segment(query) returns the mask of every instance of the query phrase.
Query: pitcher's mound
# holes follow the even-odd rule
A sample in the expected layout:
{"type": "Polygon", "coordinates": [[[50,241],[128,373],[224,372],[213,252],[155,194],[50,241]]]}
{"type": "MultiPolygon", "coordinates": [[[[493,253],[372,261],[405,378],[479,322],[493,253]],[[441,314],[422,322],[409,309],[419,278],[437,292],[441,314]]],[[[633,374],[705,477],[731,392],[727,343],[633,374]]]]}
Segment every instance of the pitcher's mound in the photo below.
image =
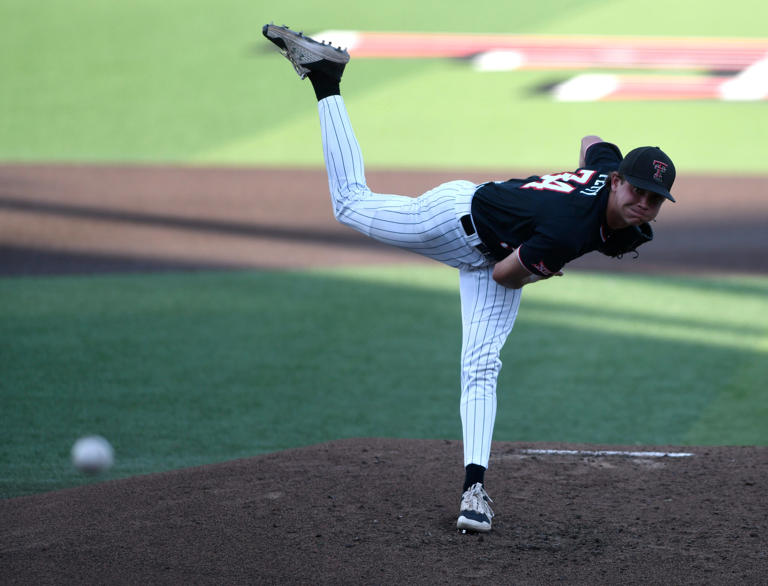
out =
{"type": "Polygon", "coordinates": [[[765,488],[768,484],[768,448],[708,447],[704,448],[587,446],[497,443],[485,482],[497,513],[490,535],[459,534],[455,529],[463,472],[460,442],[433,440],[350,439],[215,465],[115,481],[56,492],[0,501],[2,523],[0,555],[4,583],[75,583],[431,584],[435,583],[594,584],[758,584],[768,576],[768,510],[765,505],[765,488]]]}

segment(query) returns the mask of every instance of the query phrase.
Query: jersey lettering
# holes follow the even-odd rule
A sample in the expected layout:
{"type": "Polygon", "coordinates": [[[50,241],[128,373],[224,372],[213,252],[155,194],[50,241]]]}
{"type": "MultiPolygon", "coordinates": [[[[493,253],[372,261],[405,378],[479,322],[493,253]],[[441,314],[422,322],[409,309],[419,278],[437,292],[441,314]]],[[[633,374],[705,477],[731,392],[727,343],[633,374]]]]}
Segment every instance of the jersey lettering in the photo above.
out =
{"type": "Polygon", "coordinates": [[[608,178],[608,174],[600,174],[593,184],[589,187],[581,190],[579,193],[586,196],[595,196],[604,186],[608,178]]]}
{"type": "Polygon", "coordinates": [[[575,173],[566,172],[555,174],[550,174],[542,176],[540,181],[526,183],[519,188],[524,189],[547,190],[567,194],[571,193],[577,188],[572,183],[583,185],[587,185],[597,171],[591,170],[583,169],[575,173]]]}

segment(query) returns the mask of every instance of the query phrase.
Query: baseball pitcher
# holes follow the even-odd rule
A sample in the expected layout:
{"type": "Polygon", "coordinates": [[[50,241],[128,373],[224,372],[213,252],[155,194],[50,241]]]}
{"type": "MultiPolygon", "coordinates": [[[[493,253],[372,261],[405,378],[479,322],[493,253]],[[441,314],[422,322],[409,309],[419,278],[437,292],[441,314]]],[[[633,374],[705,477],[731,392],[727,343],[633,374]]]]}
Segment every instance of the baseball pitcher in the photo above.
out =
{"type": "Polygon", "coordinates": [[[664,200],[675,201],[669,191],[675,179],[675,166],[659,147],[639,147],[623,157],[618,147],[594,135],[582,138],[578,170],[479,184],[461,180],[444,183],[418,197],[373,193],[366,184],[362,154],[340,93],[340,83],[349,53],[272,23],[263,27],[263,35],[278,47],[302,79],[309,78],[318,100],[323,149],[335,219],[374,239],[424,255],[459,270],[462,324],[460,416],[462,424],[465,473],[457,529],[479,532],[490,531],[494,513],[484,484],[496,414],[496,384],[501,365],[500,352],[515,322],[523,286],[563,274],[562,269],[570,261],[594,250],[618,258],[654,238],[649,222],[655,219],[664,200]]]}

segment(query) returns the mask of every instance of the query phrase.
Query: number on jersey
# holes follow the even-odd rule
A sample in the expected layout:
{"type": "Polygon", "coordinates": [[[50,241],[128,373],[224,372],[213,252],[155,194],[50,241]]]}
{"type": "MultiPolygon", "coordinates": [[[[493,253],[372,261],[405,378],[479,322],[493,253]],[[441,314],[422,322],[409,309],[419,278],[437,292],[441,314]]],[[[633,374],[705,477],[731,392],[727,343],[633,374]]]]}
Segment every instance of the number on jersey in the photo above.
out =
{"type": "Polygon", "coordinates": [[[592,170],[582,169],[576,173],[564,172],[565,173],[551,174],[542,176],[540,181],[532,182],[527,183],[521,186],[521,189],[529,189],[553,191],[568,194],[574,191],[577,187],[570,184],[587,185],[597,171],[592,170]]]}

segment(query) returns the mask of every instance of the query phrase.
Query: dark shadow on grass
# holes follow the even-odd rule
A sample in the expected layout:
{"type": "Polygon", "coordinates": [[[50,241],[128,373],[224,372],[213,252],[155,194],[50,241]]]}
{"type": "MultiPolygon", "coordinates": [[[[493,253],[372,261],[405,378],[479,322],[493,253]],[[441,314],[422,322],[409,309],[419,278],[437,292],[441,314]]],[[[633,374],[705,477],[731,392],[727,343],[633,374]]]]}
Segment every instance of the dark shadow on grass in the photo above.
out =
{"type": "MultiPolygon", "coordinates": [[[[639,249],[640,257],[634,260],[631,256],[618,260],[593,252],[569,264],[566,270],[584,270],[672,274],[677,273],[768,274],[768,220],[758,216],[742,221],[736,232],[731,225],[721,225],[711,221],[691,221],[684,223],[670,223],[658,230],[654,242],[639,249]]],[[[277,226],[251,221],[235,221],[121,210],[113,210],[86,205],[35,200],[26,198],[0,196],[0,210],[97,221],[112,222],[193,233],[203,233],[232,236],[370,251],[388,250],[388,246],[337,225],[324,228],[277,226]]],[[[21,258],[25,247],[9,246],[2,253],[6,258],[0,269],[0,274],[50,274],[58,272],[50,262],[40,271],[33,271],[30,258],[41,258],[45,255],[59,255],[65,266],[64,272],[73,274],[78,256],[31,250],[22,261],[22,269],[15,267],[8,261],[21,258]]],[[[174,269],[172,261],[157,262],[152,259],[126,257],[113,269],[135,271],[137,267],[145,266],[154,271],[161,266],[174,269]]],[[[186,270],[197,263],[180,260],[177,269],[186,270]]],[[[97,264],[85,259],[87,266],[80,272],[90,273],[97,264]]],[[[238,267],[237,263],[215,265],[227,268],[238,267]]],[[[212,263],[200,262],[199,267],[212,268],[212,263]]]]}
{"type": "Polygon", "coordinates": [[[278,240],[315,242],[319,244],[379,249],[386,246],[352,231],[332,231],[307,228],[293,228],[272,226],[250,222],[223,221],[200,218],[189,218],[173,215],[111,210],[74,204],[56,203],[9,197],[0,197],[0,210],[18,211],[72,218],[107,221],[192,231],[278,240]]]}
{"type": "Polygon", "coordinates": [[[88,253],[50,250],[32,247],[0,245],[0,277],[42,276],[55,275],[98,275],[114,273],[145,273],[217,270],[230,270],[243,268],[235,264],[194,262],[186,262],[179,260],[165,261],[144,257],[125,255],[88,253]]]}

